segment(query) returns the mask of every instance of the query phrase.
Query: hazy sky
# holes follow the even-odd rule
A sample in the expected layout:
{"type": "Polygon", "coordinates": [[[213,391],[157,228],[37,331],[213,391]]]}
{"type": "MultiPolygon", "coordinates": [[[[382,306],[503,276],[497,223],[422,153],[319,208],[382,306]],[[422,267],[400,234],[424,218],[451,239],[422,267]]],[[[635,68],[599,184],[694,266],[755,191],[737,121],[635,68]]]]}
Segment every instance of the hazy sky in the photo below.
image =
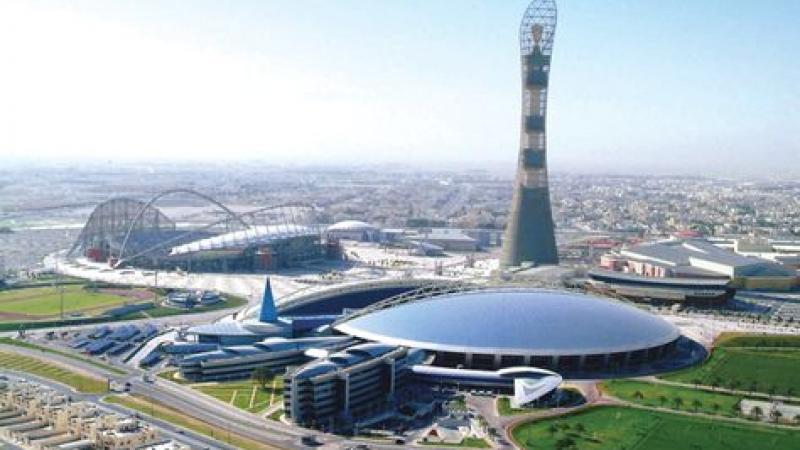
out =
{"type": "MultiPolygon", "coordinates": [[[[0,5],[0,155],[37,160],[81,158],[102,159],[258,159],[282,163],[467,162],[515,163],[518,142],[519,88],[518,25],[527,0],[431,0],[75,1],[1,0],[0,5]]],[[[551,170],[677,171],[731,173],[800,171],[800,0],[674,0],[560,0],[552,71],[549,128],[551,170]]]]}

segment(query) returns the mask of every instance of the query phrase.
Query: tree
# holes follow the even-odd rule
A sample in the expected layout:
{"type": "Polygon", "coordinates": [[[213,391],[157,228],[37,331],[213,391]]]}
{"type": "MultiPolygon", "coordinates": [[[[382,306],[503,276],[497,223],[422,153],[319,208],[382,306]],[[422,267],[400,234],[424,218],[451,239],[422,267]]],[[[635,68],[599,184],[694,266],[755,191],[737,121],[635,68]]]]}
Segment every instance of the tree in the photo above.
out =
{"type": "Polygon", "coordinates": [[[569,437],[565,437],[555,442],[555,448],[558,450],[563,450],[568,449],[575,446],[575,440],[569,437]]]}
{"type": "Polygon", "coordinates": [[[579,433],[583,434],[586,430],[585,426],[581,423],[577,423],[575,426],[575,430],[579,433]]]}
{"type": "Polygon", "coordinates": [[[713,403],[712,406],[712,408],[715,414],[716,414],[720,411],[718,410],[722,407],[717,403],[713,403]]]}
{"type": "Polygon", "coordinates": [[[641,391],[637,390],[634,394],[634,398],[638,400],[642,400],[644,398],[644,394],[641,391]]]}
{"type": "Polygon", "coordinates": [[[658,398],[659,401],[662,408],[665,404],[666,404],[668,400],[666,396],[662,395],[661,394],[658,398]]]}
{"type": "Polygon", "coordinates": [[[554,423],[548,427],[548,432],[550,433],[551,437],[557,433],[558,431],[558,426],[554,423]]]}
{"type": "Polygon", "coordinates": [[[680,409],[683,404],[683,399],[679,397],[675,397],[672,401],[674,406],[674,409],[680,409]]]}
{"type": "Polygon", "coordinates": [[[252,376],[253,381],[257,383],[262,389],[266,389],[267,384],[272,380],[273,376],[272,372],[268,368],[264,367],[259,367],[254,370],[252,376]]]}
{"type": "Polygon", "coordinates": [[[774,396],[777,390],[777,387],[774,385],[770,385],[767,391],[769,396],[771,397],[774,396]]]}
{"type": "Polygon", "coordinates": [[[692,405],[695,413],[697,413],[699,409],[702,405],[701,401],[699,399],[695,399],[692,401],[692,405]]]}

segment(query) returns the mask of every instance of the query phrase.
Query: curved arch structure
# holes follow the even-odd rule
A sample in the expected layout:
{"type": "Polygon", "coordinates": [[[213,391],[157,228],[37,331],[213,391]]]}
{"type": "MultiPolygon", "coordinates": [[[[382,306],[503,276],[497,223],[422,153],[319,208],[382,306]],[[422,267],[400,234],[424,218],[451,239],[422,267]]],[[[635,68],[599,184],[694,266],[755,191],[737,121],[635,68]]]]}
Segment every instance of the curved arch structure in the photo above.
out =
{"type": "Polygon", "coordinates": [[[159,193],[146,202],[125,198],[115,198],[101,204],[95,208],[80,235],[68,252],[68,256],[73,256],[79,248],[90,260],[107,261],[116,268],[124,264],[132,264],[155,268],[163,267],[208,270],[230,270],[257,271],[291,266],[298,262],[322,257],[321,230],[309,224],[315,206],[300,202],[288,202],[256,209],[242,213],[236,213],[223,204],[209,196],[190,189],[173,189],[159,193]],[[177,193],[186,193],[207,201],[225,212],[225,217],[211,223],[189,229],[181,229],[154,205],[160,198],[177,193]],[[234,230],[220,233],[219,228],[233,221],[240,225],[234,230]]]}
{"type": "Polygon", "coordinates": [[[151,205],[138,200],[121,197],[117,197],[104,202],[97,206],[90,215],[85,226],[67,254],[72,255],[79,249],[85,251],[94,249],[101,253],[108,251],[109,247],[120,242],[122,236],[135,232],[149,233],[157,235],[175,231],[177,225],[159,210],[151,205]]]}
{"type": "Polygon", "coordinates": [[[189,194],[207,201],[223,210],[230,218],[235,220],[240,223],[244,228],[250,225],[238,215],[216,199],[191,189],[178,188],[160,192],[150,199],[142,208],[137,216],[130,223],[118,255],[121,261],[124,257],[126,248],[131,235],[137,223],[150,207],[158,200],[166,196],[179,193],[189,194]]]}
{"type": "Polygon", "coordinates": [[[526,10],[520,28],[522,99],[521,134],[518,167],[511,208],[503,244],[503,254],[501,260],[502,266],[518,266],[525,262],[537,264],[557,264],[558,260],[550,200],[546,158],[546,115],[551,61],[557,14],[555,0],[534,0],[526,10]]]}

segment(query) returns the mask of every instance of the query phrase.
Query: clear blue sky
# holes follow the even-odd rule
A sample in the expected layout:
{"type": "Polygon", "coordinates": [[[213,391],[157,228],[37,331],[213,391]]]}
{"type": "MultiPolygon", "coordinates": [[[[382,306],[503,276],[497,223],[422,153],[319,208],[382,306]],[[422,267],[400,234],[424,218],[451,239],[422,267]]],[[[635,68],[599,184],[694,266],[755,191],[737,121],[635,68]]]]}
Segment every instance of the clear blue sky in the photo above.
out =
{"type": "MultiPolygon", "coordinates": [[[[360,162],[481,163],[509,164],[513,172],[518,140],[519,90],[518,25],[527,0],[432,0],[74,1],[7,0],[0,3],[0,56],[5,62],[0,81],[0,154],[18,157],[137,159],[257,159],[284,162],[356,163],[360,162]]],[[[800,117],[800,1],[681,0],[561,0],[551,80],[549,136],[551,171],[569,170],[763,174],[771,171],[799,173],[800,117]]]]}

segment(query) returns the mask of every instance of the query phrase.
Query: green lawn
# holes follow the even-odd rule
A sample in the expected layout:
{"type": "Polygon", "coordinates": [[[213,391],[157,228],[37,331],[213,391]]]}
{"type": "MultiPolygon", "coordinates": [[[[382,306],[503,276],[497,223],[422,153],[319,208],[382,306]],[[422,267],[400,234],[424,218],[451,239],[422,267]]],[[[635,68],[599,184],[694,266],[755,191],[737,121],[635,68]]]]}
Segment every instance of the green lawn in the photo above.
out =
{"type": "MultiPolygon", "coordinates": [[[[11,321],[26,319],[34,320],[52,318],[56,318],[60,315],[61,295],[58,287],[35,287],[29,288],[0,291],[0,320],[11,321]]],[[[127,301],[131,303],[134,299],[86,290],[83,285],[67,285],[62,286],[64,293],[64,309],[65,315],[76,312],[85,312],[90,316],[114,306],[121,305],[127,301]]]]}
{"type": "Polygon", "coordinates": [[[491,446],[485,439],[479,438],[467,437],[462,440],[460,444],[437,443],[429,442],[431,443],[421,442],[421,444],[439,447],[466,448],[491,448],[491,446]]]}
{"type": "Polygon", "coordinates": [[[719,420],[703,419],[671,413],[651,411],[620,407],[595,407],[569,416],[541,421],[524,423],[512,430],[512,435],[519,444],[528,449],[570,448],[569,443],[574,443],[574,448],[592,450],[680,450],[691,449],[714,450],[751,450],[755,449],[790,450],[800,448],[800,431],[788,430],[756,425],[731,423],[719,420]]]}
{"type": "Polygon", "coordinates": [[[581,393],[577,390],[573,388],[561,388],[559,394],[561,397],[559,404],[555,404],[553,400],[543,404],[537,405],[532,405],[522,408],[511,408],[510,397],[501,397],[497,399],[497,411],[499,415],[504,416],[518,415],[537,411],[558,406],[565,407],[576,406],[585,402],[581,393]]]}
{"type": "Polygon", "coordinates": [[[728,388],[772,394],[789,395],[800,395],[800,373],[797,368],[800,367],[800,339],[777,336],[735,336],[723,336],[707,361],[702,365],[662,376],[661,378],[692,384],[717,385],[728,388]]]}
{"type": "Polygon", "coordinates": [[[507,416],[528,413],[534,412],[538,408],[512,408],[508,397],[501,397],[497,399],[497,406],[498,414],[502,416],[507,416]]]}
{"type": "Polygon", "coordinates": [[[238,408],[252,412],[260,412],[270,406],[270,400],[272,399],[273,404],[282,402],[283,384],[283,377],[277,376],[268,382],[266,389],[263,389],[251,380],[246,380],[193,385],[192,387],[204,393],[212,396],[223,402],[231,404],[238,408]],[[275,387],[275,392],[273,397],[273,384],[275,387]]]}
{"type": "Polygon", "coordinates": [[[93,359],[84,357],[64,351],[57,350],[23,341],[6,337],[0,337],[0,344],[3,344],[17,346],[34,350],[38,350],[44,353],[50,353],[59,355],[101,368],[120,375],[128,373],[116,367],[93,360],[93,359]]]}
{"type": "Polygon", "coordinates": [[[28,373],[59,382],[70,386],[81,392],[90,393],[99,393],[106,392],[107,388],[107,384],[106,380],[90,377],[74,372],[57,365],[35,358],[8,352],[0,351],[0,368],[28,373]]]}
{"type": "Polygon", "coordinates": [[[153,417],[213,438],[227,443],[243,450],[277,450],[276,448],[232,433],[222,426],[207,423],[186,415],[166,405],[138,396],[123,395],[125,396],[108,396],[103,400],[109,403],[116,404],[135,410],[153,417]]]}
{"type": "Polygon", "coordinates": [[[759,335],[736,333],[722,333],[715,343],[715,347],[783,347],[800,348],[800,336],[792,335],[759,335]]]}
{"type": "Polygon", "coordinates": [[[161,305],[141,312],[137,312],[121,317],[125,320],[129,320],[147,318],[154,318],[182,314],[187,314],[200,313],[240,307],[247,305],[247,300],[243,298],[230,296],[225,296],[226,300],[222,302],[213,305],[197,307],[187,310],[161,305]]]}
{"type": "Polygon", "coordinates": [[[685,411],[728,416],[735,417],[736,413],[735,406],[741,401],[741,396],[728,395],[720,393],[713,393],[694,389],[630,380],[613,380],[602,383],[601,389],[611,395],[620,399],[647,406],[668,408],[685,411]],[[700,404],[695,404],[696,400],[700,404]]]}

